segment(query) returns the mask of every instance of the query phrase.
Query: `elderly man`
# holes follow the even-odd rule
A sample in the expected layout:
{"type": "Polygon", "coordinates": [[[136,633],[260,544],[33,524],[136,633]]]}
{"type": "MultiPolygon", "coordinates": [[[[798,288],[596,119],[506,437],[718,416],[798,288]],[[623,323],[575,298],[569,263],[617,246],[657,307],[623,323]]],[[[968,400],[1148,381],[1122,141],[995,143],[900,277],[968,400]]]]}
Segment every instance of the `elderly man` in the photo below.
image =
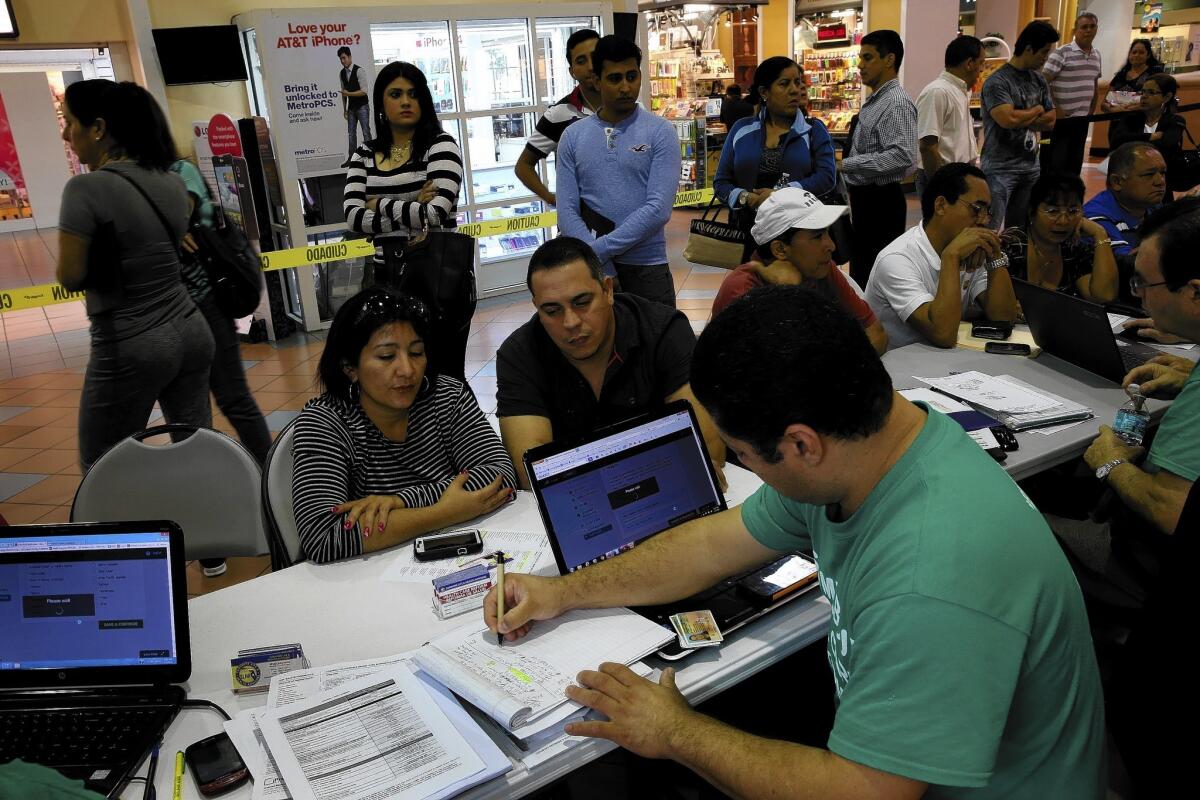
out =
{"type": "Polygon", "coordinates": [[[1112,241],[1112,248],[1122,274],[1122,296],[1127,298],[1127,282],[1133,271],[1133,256],[1141,240],[1138,228],[1149,212],[1162,204],[1166,190],[1166,164],[1161,154],[1152,144],[1143,142],[1130,142],[1119,147],[1111,153],[1105,190],[1090,199],[1084,206],[1084,215],[1104,227],[1112,241]]]}

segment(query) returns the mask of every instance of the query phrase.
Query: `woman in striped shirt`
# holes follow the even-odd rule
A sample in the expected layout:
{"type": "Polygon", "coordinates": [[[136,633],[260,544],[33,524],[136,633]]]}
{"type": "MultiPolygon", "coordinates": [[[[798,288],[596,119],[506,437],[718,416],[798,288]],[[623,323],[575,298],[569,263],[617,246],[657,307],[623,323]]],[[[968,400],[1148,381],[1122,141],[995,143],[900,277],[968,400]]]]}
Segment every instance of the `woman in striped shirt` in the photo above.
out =
{"type": "Polygon", "coordinates": [[[323,563],[389,547],[426,532],[467,521],[493,510],[513,497],[517,477],[506,451],[469,390],[455,378],[426,374],[425,341],[427,314],[423,303],[383,287],[364,290],[346,302],[334,317],[318,367],[324,392],[306,405],[297,421],[293,444],[294,463],[293,490],[294,507],[303,553],[312,561],[323,563]]]}
{"type": "Polygon", "coordinates": [[[391,62],[378,73],[373,89],[376,138],[358,148],[350,159],[344,192],[344,210],[349,230],[369,235],[377,244],[375,258],[376,273],[381,273],[384,262],[381,240],[408,240],[428,228],[452,228],[456,226],[456,205],[462,179],[462,156],[454,138],[442,130],[425,76],[416,66],[405,62],[391,62]]]}

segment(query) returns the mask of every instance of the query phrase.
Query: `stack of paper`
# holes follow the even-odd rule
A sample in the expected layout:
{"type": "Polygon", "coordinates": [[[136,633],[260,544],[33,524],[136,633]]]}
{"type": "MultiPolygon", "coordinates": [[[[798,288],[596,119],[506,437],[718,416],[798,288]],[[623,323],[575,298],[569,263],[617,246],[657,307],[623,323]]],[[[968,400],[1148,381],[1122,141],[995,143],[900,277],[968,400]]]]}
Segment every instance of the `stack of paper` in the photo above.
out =
{"type": "Polygon", "coordinates": [[[1011,376],[991,376],[975,371],[970,371],[939,378],[915,378],[920,381],[989,413],[1014,432],[1091,418],[1091,409],[1032,386],[1011,376]]]}
{"type": "Polygon", "coordinates": [[[512,764],[447,690],[409,663],[409,653],[396,656],[289,673],[273,680],[267,706],[241,714],[224,726],[254,777],[254,800],[392,797],[433,800],[450,797],[510,770],[512,764]]]}

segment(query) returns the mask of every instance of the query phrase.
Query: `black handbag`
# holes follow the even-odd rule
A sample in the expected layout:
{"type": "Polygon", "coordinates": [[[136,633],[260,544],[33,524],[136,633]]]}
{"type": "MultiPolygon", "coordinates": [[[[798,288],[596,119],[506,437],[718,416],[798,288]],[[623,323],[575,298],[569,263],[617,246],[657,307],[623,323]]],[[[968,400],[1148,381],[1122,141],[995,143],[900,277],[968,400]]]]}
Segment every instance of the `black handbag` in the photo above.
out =
{"type": "MultiPolygon", "coordinates": [[[[1168,164],[1167,179],[1168,189],[1174,192],[1184,192],[1200,184],[1200,153],[1197,149],[1187,150],[1180,149],[1178,153],[1173,156],[1168,164]]],[[[1196,144],[1189,131],[1185,125],[1184,132],[1195,149],[1196,144]]]]}
{"type": "Polygon", "coordinates": [[[197,223],[189,228],[198,251],[187,255],[201,265],[209,279],[215,304],[224,316],[231,319],[240,319],[253,313],[260,303],[263,286],[262,267],[242,228],[228,219],[222,210],[214,207],[214,222],[218,227],[209,228],[197,223]]]}

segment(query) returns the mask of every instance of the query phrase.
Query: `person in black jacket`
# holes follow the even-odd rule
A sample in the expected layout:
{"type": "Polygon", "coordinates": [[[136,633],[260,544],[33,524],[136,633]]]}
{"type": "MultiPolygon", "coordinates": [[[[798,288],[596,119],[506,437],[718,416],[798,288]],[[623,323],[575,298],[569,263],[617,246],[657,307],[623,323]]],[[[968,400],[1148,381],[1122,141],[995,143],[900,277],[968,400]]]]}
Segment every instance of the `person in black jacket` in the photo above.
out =
{"type": "Polygon", "coordinates": [[[742,99],[742,88],[735,83],[725,89],[725,93],[722,103],[720,115],[720,120],[727,130],[731,128],[734,122],[745,117],[753,115],[754,110],[751,104],[742,99]]]}
{"type": "Polygon", "coordinates": [[[1169,188],[1177,188],[1172,185],[1171,165],[1176,162],[1183,149],[1183,140],[1187,130],[1186,120],[1174,111],[1177,104],[1177,80],[1170,75],[1159,74],[1146,79],[1142,91],[1142,110],[1130,112],[1112,124],[1109,134],[1110,147],[1114,149],[1128,142],[1149,142],[1162,154],[1168,168],[1167,180],[1169,188]]]}

